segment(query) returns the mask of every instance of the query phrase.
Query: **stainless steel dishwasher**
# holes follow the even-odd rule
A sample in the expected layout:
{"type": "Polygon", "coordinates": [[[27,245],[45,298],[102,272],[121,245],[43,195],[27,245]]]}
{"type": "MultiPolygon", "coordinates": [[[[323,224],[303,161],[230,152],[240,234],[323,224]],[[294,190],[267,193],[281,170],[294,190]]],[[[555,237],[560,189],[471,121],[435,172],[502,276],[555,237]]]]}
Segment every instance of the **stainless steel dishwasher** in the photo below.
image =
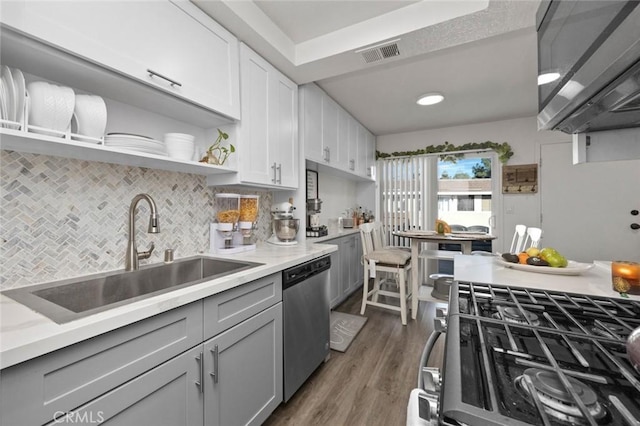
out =
{"type": "Polygon", "coordinates": [[[330,325],[329,272],[331,261],[329,256],[325,256],[288,269],[283,271],[284,371],[284,402],[288,401],[313,372],[327,357],[330,351],[330,325]]]}

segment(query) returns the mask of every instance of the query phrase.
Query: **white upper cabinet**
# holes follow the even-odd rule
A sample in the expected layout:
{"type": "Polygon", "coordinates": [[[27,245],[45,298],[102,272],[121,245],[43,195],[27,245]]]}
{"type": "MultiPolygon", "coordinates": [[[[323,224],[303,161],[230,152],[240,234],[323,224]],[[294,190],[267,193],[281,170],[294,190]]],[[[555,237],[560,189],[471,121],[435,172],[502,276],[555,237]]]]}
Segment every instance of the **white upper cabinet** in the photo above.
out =
{"type": "Polygon", "coordinates": [[[337,166],[338,162],[338,106],[336,102],[327,95],[323,93],[322,102],[322,143],[325,162],[332,165],[337,166]]]}
{"type": "Polygon", "coordinates": [[[272,103],[269,113],[271,124],[272,138],[269,144],[270,153],[269,160],[276,168],[275,184],[279,187],[295,189],[299,187],[299,161],[298,128],[298,86],[275,69],[271,84],[275,98],[272,103]]]}
{"type": "Polygon", "coordinates": [[[367,177],[374,179],[376,178],[375,168],[376,154],[376,140],[375,136],[371,133],[367,131],[367,143],[366,147],[367,149],[365,157],[366,165],[366,173],[367,177]]]}
{"type": "Polygon", "coordinates": [[[305,151],[305,157],[310,160],[320,163],[326,162],[325,152],[323,144],[323,121],[322,117],[324,92],[315,84],[308,84],[301,87],[299,91],[301,110],[300,114],[301,120],[302,134],[305,151]]]}
{"type": "Polygon", "coordinates": [[[241,43],[240,52],[242,119],[237,126],[238,140],[236,147],[238,174],[221,176],[209,180],[209,185],[227,185],[234,184],[282,189],[297,189],[299,180],[298,137],[298,88],[295,84],[247,46],[241,43]]]}
{"type": "Polygon", "coordinates": [[[369,180],[374,179],[367,170],[373,163],[370,159],[374,152],[375,139],[372,134],[330,97],[316,84],[307,84],[300,87],[301,122],[301,131],[306,159],[328,167],[330,171],[347,172],[347,176],[369,180]]]}
{"type": "Polygon", "coordinates": [[[195,6],[187,1],[171,2],[167,0],[147,1],[24,1],[2,2],[2,22],[17,31],[78,57],[194,104],[234,119],[240,119],[238,55],[238,43],[236,38],[195,6]]]}
{"type": "Polygon", "coordinates": [[[350,121],[353,120],[349,114],[343,108],[339,107],[338,112],[338,124],[337,153],[335,166],[342,170],[349,170],[349,147],[350,149],[349,135],[350,121]]]}

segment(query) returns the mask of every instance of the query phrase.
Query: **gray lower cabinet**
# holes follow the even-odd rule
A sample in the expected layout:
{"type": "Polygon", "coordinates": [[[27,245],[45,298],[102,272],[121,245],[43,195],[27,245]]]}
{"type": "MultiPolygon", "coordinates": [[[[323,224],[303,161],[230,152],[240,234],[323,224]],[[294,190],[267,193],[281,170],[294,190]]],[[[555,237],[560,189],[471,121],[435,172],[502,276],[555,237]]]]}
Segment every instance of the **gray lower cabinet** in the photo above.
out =
{"type": "Polygon", "coordinates": [[[338,251],[332,253],[331,257],[332,263],[330,278],[330,303],[332,309],[347,298],[351,294],[359,288],[363,281],[363,269],[360,262],[362,250],[359,232],[349,235],[325,241],[324,243],[338,246],[338,251]]]}
{"type": "MultiPolygon", "coordinates": [[[[341,301],[343,297],[342,284],[342,259],[340,253],[340,248],[338,243],[338,251],[332,252],[330,256],[331,260],[331,267],[329,276],[330,278],[330,304],[331,308],[335,307],[341,301]]],[[[329,241],[328,244],[334,244],[333,241],[329,241]]]]}
{"type": "Polygon", "coordinates": [[[60,424],[99,424],[116,425],[203,426],[203,395],[199,388],[200,372],[199,360],[201,356],[201,344],[115,389],[79,408],[58,417],[51,425],[60,424]]]}
{"type": "Polygon", "coordinates": [[[202,302],[197,302],[161,314],[5,369],[0,372],[0,425],[36,425],[49,423],[61,415],[71,411],[139,376],[202,342],[202,302]]]}
{"type": "Polygon", "coordinates": [[[282,302],[256,315],[223,333],[204,343],[204,393],[205,397],[204,420],[206,426],[261,425],[282,401],[283,393],[282,302]]]}
{"type": "Polygon", "coordinates": [[[0,372],[0,426],[58,424],[160,425],[260,425],[283,400],[282,293],[281,272],[172,310],[5,369],[0,372]]]}

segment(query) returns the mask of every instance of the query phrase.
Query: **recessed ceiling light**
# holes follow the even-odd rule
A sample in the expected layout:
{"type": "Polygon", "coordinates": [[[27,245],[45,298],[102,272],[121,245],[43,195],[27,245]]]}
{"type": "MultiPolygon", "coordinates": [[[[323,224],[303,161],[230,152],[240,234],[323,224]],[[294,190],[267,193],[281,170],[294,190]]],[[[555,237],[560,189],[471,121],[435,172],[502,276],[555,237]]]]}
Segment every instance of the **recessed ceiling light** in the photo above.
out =
{"type": "Polygon", "coordinates": [[[544,73],[539,75],[538,78],[538,85],[542,85],[547,84],[556,80],[560,77],[560,74],[556,72],[550,72],[548,73],[544,73]]]}
{"type": "Polygon", "coordinates": [[[444,100],[444,96],[442,94],[434,92],[435,93],[428,93],[423,95],[418,98],[417,103],[417,104],[422,105],[433,105],[441,102],[444,100]]]}

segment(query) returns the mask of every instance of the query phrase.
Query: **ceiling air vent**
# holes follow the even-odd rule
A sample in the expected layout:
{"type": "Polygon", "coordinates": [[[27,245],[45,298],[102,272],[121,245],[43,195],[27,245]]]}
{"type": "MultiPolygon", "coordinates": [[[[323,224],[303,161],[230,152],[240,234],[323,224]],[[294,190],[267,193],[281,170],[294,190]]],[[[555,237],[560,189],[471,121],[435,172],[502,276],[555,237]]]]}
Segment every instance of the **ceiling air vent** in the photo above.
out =
{"type": "Polygon", "coordinates": [[[384,44],[356,51],[356,53],[360,53],[364,59],[365,63],[370,63],[401,55],[397,43],[398,39],[384,44]]]}

